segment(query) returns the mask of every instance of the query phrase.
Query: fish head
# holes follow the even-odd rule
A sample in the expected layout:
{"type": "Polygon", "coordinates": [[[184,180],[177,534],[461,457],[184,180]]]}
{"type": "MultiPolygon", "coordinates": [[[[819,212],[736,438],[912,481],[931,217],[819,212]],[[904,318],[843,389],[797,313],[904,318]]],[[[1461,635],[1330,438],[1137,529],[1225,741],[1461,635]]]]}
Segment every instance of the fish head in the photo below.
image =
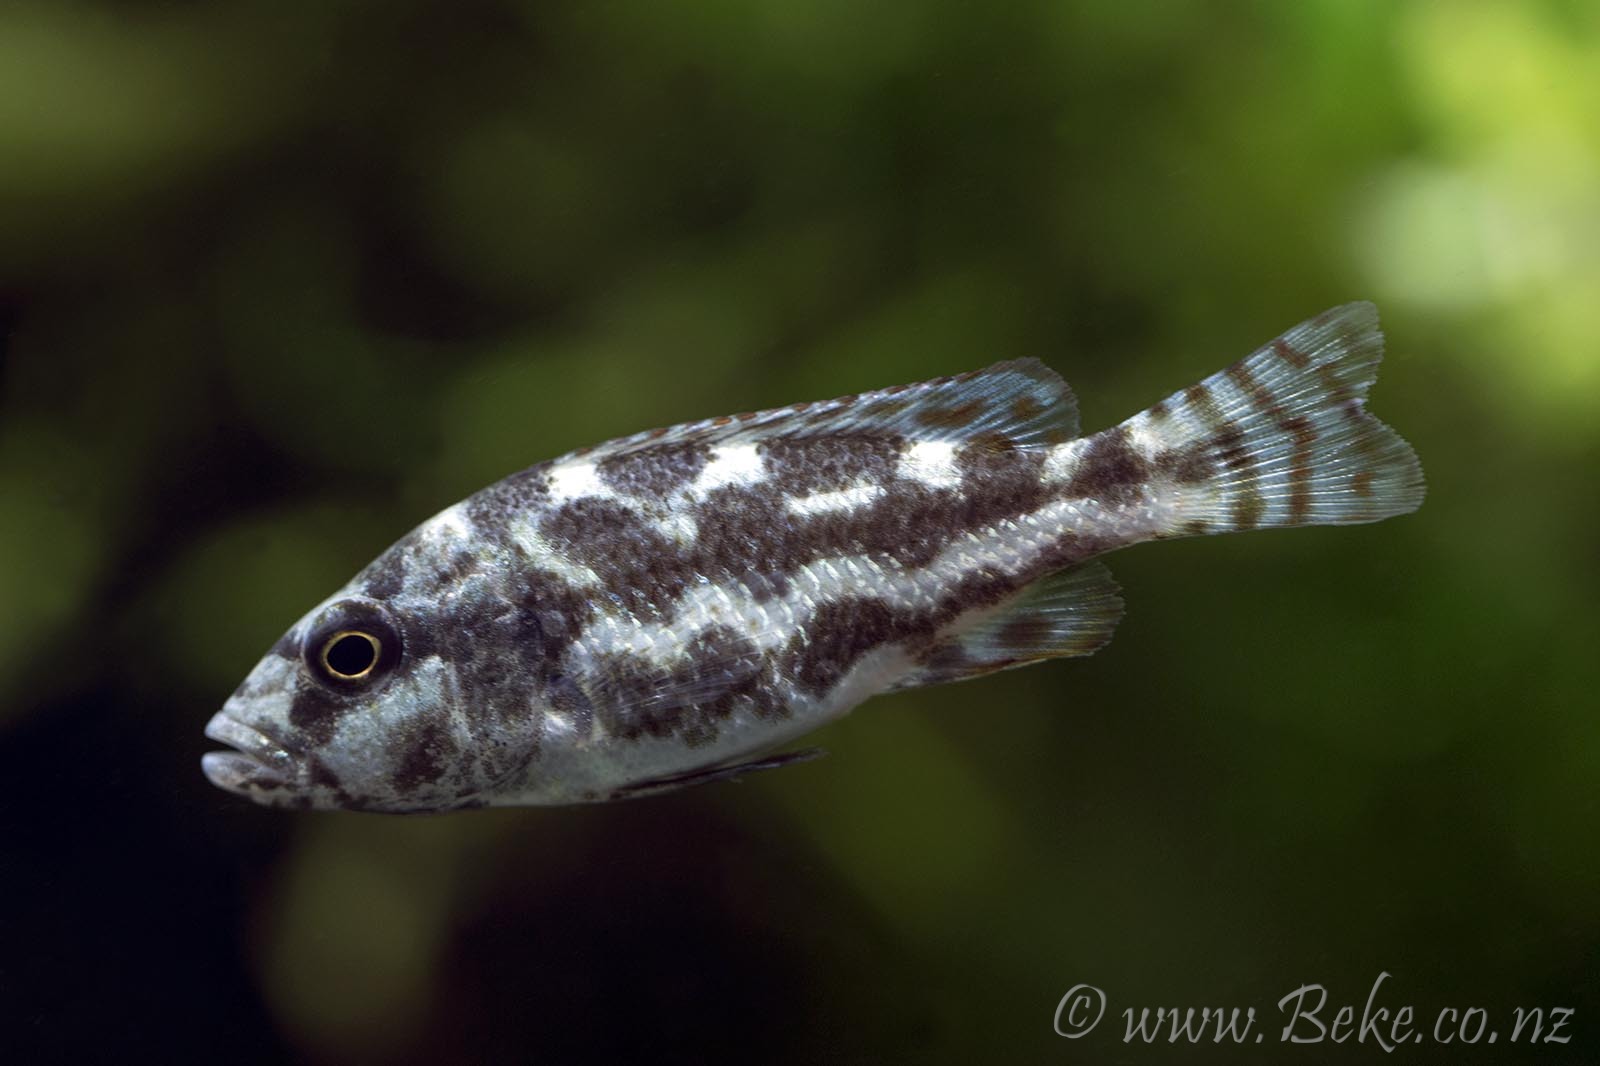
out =
{"type": "Polygon", "coordinates": [[[536,683],[543,652],[537,618],[504,596],[494,581],[492,561],[457,557],[444,575],[395,585],[396,553],[415,576],[419,566],[414,539],[395,546],[344,588],[300,619],[261,659],[206,727],[206,736],[231,748],[203,755],[202,769],[213,784],[268,806],[400,813],[450,810],[488,804],[507,777],[524,770],[537,752],[542,688],[536,683]]]}

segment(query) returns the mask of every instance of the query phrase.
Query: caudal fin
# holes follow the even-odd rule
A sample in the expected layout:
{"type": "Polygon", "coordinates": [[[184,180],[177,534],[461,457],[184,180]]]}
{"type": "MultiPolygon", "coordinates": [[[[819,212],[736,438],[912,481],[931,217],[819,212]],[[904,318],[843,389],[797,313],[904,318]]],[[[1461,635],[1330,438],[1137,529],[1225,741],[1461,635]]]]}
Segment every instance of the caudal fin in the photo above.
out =
{"type": "Polygon", "coordinates": [[[1226,369],[1130,418],[1122,426],[1176,502],[1166,537],[1268,527],[1371,522],[1417,510],[1425,496],[1424,476],[1414,451],[1396,432],[1365,410],[1365,398],[1375,379],[1384,344],[1374,304],[1360,301],[1336,307],[1297,326],[1226,369]]]}

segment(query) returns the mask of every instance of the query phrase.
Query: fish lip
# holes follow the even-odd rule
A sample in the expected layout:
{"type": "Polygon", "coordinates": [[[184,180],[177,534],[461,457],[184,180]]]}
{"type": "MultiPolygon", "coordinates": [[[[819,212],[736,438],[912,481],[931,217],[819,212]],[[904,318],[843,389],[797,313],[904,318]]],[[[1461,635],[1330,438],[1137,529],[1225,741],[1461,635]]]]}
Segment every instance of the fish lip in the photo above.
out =
{"type": "Polygon", "coordinates": [[[278,788],[289,784],[294,774],[293,760],[284,747],[258,730],[246,725],[222,711],[213,716],[203,732],[207,738],[229,746],[233,751],[205,753],[202,757],[202,770],[212,783],[229,791],[243,793],[268,788],[278,788]]]}

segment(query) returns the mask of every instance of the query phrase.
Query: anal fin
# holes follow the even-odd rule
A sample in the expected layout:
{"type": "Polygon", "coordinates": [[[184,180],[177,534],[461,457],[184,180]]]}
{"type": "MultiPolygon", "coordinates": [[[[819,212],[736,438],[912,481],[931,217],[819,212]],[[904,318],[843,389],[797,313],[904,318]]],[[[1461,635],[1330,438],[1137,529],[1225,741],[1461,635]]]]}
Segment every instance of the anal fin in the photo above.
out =
{"type": "Polygon", "coordinates": [[[1108,569],[1100,562],[1089,562],[1042,578],[1000,608],[943,639],[928,652],[921,667],[893,687],[902,689],[965,679],[1050,658],[1090,655],[1109,641],[1124,610],[1119,588],[1108,569]]]}
{"type": "Polygon", "coordinates": [[[720,764],[691,771],[644,780],[620,788],[611,794],[610,799],[629,799],[655,795],[705,783],[735,779],[751,773],[815,759],[825,754],[824,748],[811,748],[793,752],[787,752],[736,764],[720,764]]]}

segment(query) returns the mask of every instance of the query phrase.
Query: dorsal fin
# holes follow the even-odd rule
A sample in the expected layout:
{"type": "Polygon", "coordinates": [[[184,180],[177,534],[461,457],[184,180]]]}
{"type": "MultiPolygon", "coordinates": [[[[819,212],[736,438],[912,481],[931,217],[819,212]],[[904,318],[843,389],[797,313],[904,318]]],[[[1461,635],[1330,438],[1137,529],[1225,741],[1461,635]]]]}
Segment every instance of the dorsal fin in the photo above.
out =
{"type": "Polygon", "coordinates": [[[960,680],[1049,658],[1090,655],[1109,641],[1124,609],[1119,589],[1107,568],[1099,562],[1090,562],[1042,578],[999,609],[934,646],[919,670],[896,685],[897,689],[960,680]]]}
{"type": "Polygon", "coordinates": [[[565,455],[557,463],[572,459],[596,460],[640,449],[688,444],[723,445],[757,441],[777,436],[799,438],[856,432],[902,435],[913,439],[963,441],[998,435],[1017,447],[1052,445],[1075,438],[1080,432],[1076,401],[1063,378],[1035,358],[1025,358],[962,374],[821,401],[692,422],[623,437],[565,455]]]}

